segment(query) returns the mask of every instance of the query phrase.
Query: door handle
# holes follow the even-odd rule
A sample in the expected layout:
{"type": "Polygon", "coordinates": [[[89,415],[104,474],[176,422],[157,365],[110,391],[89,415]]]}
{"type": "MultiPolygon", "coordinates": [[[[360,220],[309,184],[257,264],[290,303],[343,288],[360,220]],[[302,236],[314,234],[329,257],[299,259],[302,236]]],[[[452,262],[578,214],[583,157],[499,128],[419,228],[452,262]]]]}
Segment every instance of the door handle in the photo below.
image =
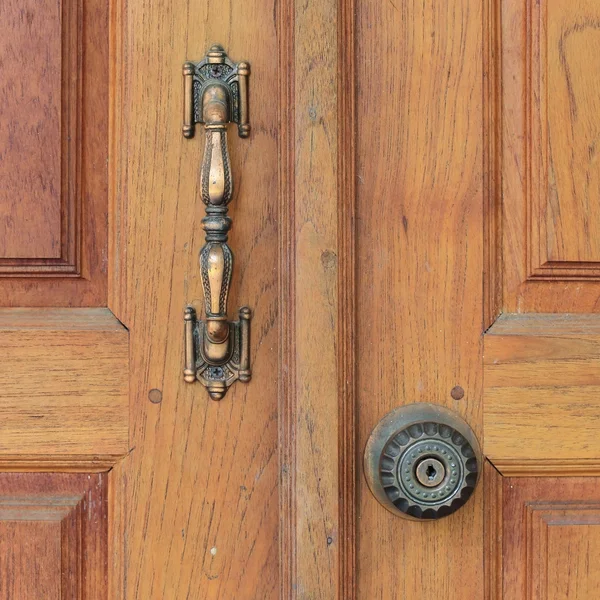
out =
{"type": "Polygon", "coordinates": [[[402,406],[387,414],[376,426],[369,437],[364,454],[364,468],[368,485],[376,499],[391,512],[402,517],[415,520],[434,520],[450,515],[466,503],[476,487],[482,468],[482,456],[478,440],[470,426],[457,414],[441,406],[427,403],[416,403],[402,406]]]}
{"type": "Polygon", "coordinates": [[[187,305],[184,315],[185,357],[184,380],[190,383],[198,381],[206,387],[212,400],[222,400],[228,388],[237,380],[247,382],[251,379],[250,356],[250,323],[252,314],[249,307],[239,309],[239,321],[227,321],[227,305],[234,264],[233,252],[227,243],[232,221],[227,214],[233,191],[233,181],[227,139],[227,124],[237,122],[239,137],[249,137],[250,129],[248,110],[248,83],[250,68],[248,62],[232,63],[221,46],[214,45],[200,62],[186,62],[183,67],[184,87],[184,115],[183,134],[187,139],[194,136],[196,123],[203,123],[205,133],[205,146],[200,175],[201,197],[207,209],[202,222],[205,233],[205,244],[199,254],[200,275],[204,294],[205,320],[199,320],[193,307],[187,305]]]}

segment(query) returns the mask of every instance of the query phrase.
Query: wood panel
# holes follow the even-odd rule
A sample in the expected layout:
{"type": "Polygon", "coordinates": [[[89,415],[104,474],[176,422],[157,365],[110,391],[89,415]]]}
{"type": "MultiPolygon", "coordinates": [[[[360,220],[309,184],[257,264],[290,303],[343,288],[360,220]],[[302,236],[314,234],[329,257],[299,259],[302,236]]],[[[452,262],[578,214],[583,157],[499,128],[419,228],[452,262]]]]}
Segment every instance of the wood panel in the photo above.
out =
{"type": "Polygon", "coordinates": [[[0,599],[18,598],[24,600],[36,600],[40,598],[62,598],[60,573],[61,555],[61,524],[54,515],[44,515],[41,511],[37,516],[38,521],[32,520],[0,522],[0,549],[3,559],[0,563],[0,599]],[[53,516],[53,521],[47,518],[53,516]]]}
{"type": "MultiPolygon", "coordinates": [[[[3,57],[0,67],[0,77],[4,82],[0,107],[0,116],[3,126],[0,130],[0,178],[3,183],[0,193],[1,216],[0,221],[0,259],[58,259],[61,255],[61,203],[73,203],[74,194],[69,192],[61,173],[61,157],[62,137],[77,141],[77,107],[70,105],[77,97],[77,77],[69,77],[65,82],[65,99],[62,94],[63,80],[62,64],[65,59],[65,74],[69,74],[75,52],[63,56],[61,41],[68,49],[72,39],[77,40],[77,10],[66,10],[64,22],[61,13],[61,3],[6,0],[0,9],[0,18],[10,34],[2,36],[0,43],[0,53],[3,57]]],[[[67,155],[66,175],[75,176],[67,155]]],[[[75,57],[75,73],[78,71],[75,57]]]]}
{"type": "Polygon", "coordinates": [[[38,600],[44,598],[71,600],[78,598],[108,599],[107,586],[107,502],[106,474],[11,474],[1,473],[0,478],[0,599],[38,600]]]}
{"type": "Polygon", "coordinates": [[[41,461],[60,457],[90,455],[122,455],[128,451],[128,407],[129,351],[128,332],[107,309],[0,309],[0,344],[4,350],[0,371],[0,456],[41,455],[41,461]]]}
{"type": "Polygon", "coordinates": [[[528,67],[527,159],[530,166],[527,204],[528,212],[528,277],[599,277],[597,235],[600,231],[599,179],[594,156],[594,147],[600,122],[595,115],[600,104],[600,96],[595,92],[593,58],[595,54],[594,45],[600,45],[599,10],[595,3],[583,0],[577,2],[529,3],[530,16],[527,43],[530,60],[528,67]]]}
{"type": "Polygon", "coordinates": [[[505,596],[492,596],[492,600],[526,598],[530,600],[587,600],[596,597],[600,579],[594,558],[600,550],[600,478],[550,478],[503,478],[501,482],[502,488],[502,503],[501,516],[496,533],[504,542],[498,545],[502,555],[502,571],[488,571],[486,578],[500,582],[505,596]]]}
{"type": "Polygon", "coordinates": [[[124,260],[119,280],[127,286],[113,291],[111,305],[131,334],[131,453],[122,466],[121,486],[126,496],[123,534],[125,578],[119,592],[129,600],[155,598],[277,599],[279,593],[278,398],[278,226],[288,215],[278,214],[278,103],[280,79],[285,75],[278,72],[277,11],[262,0],[223,2],[195,0],[179,3],[145,1],[122,3],[116,26],[125,25],[116,65],[123,64],[125,71],[118,92],[122,100],[121,113],[115,121],[113,148],[118,166],[112,188],[124,213],[113,253],[124,260]],[[204,145],[202,136],[186,141],[181,134],[182,83],[181,66],[184,60],[199,60],[213,43],[222,43],[231,58],[251,62],[250,91],[251,136],[240,140],[233,125],[228,134],[235,193],[228,212],[234,222],[228,241],[236,257],[229,303],[230,316],[242,304],[253,308],[251,351],[253,382],[233,385],[222,402],[212,402],[202,386],[183,382],[183,309],[188,302],[202,310],[203,295],[197,260],[205,238],[201,223],[204,213],[198,178],[204,145]]]}
{"type": "Polygon", "coordinates": [[[596,501],[587,505],[583,503],[575,507],[565,507],[564,502],[537,507],[531,516],[534,553],[540,552],[534,568],[538,571],[538,585],[536,590],[541,598],[552,600],[583,600],[592,598],[596,595],[600,585],[600,572],[592,565],[594,557],[598,557],[600,550],[600,502],[596,501]]]}
{"type": "Polygon", "coordinates": [[[591,460],[600,457],[600,426],[597,420],[598,408],[596,400],[600,391],[600,319],[599,315],[503,314],[484,335],[484,452],[495,464],[522,460],[543,464],[547,460],[584,459],[591,460]]]}
{"type": "MultiPolygon", "coordinates": [[[[483,210],[482,3],[454,0],[447,2],[392,2],[364,1],[357,4],[357,124],[357,382],[359,449],[363,447],[373,427],[388,411],[400,405],[421,401],[438,403],[459,412],[481,436],[483,261],[483,210]],[[450,394],[455,385],[464,388],[464,398],[455,401],[450,394]]],[[[482,567],[483,519],[481,487],[465,507],[451,517],[425,525],[400,519],[379,506],[361,477],[359,481],[358,540],[358,598],[462,599],[483,597],[482,567]]]]}
{"type": "Polygon", "coordinates": [[[4,83],[0,100],[0,120],[6,125],[0,129],[0,174],[3,184],[0,194],[0,287],[3,306],[101,306],[106,304],[107,272],[107,221],[108,95],[108,6],[100,1],[64,0],[60,2],[9,1],[0,6],[0,15],[7,31],[0,42],[0,75],[4,83]]]}
{"type": "Polygon", "coordinates": [[[502,239],[503,267],[504,309],[509,312],[598,312],[600,296],[600,175],[597,167],[596,140],[600,126],[598,115],[600,100],[595,81],[596,65],[600,43],[600,8],[592,0],[528,2],[501,1],[501,34],[496,61],[502,66],[494,71],[501,80],[497,90],[501,93],[502,121],[501,137],[503,194],[497,196],[497,203],[502,197],[502,218],[496,221],[495,234],[502,239]]]}
{"type": "MultiPolygon", "coordinates": [[[[290,146],[290,161],[282,165],[281,177],[293,186],[293,204],[288,207],[286,197],[281,219],[291,219],[291,248],[281,247],[281,278],[289,287],[281,299],[282,315],[293,310],[293,319],[283,319],[281,327],[292,328],[290,353],[282,362],[282,373],[291,366],[293,377],[281,405],[284,424],[281,435],[283,468],[291,472],[282,479],[282,485],[291,498],[291,509],[283,514],[283,525],[291,530],[283,554],[282,593],[283,598],[353,599],[355,592],[352,558],[353,550],[354,511],[352,489],[352,467],[347,463],[354,460],[353,430],[348,428],[354,409],[350,396],[342,392],[352,384],[339,379],[343,371],[348,376],[347,332],[353,321],[352,312],[340,305],[340,293],[347,298],[348,279],[340,287],[340,278],[351,269],[348,253],[341,253],[343,243],[349,245],[347,219],[352,212],[353,197],[351,189],[341,185],[342,155],[347,156],[340,144],[342,119],[352,119],[352,113],[339,114],[352,100],[342,103],[340,73],[349,66],[340,63],[341,25],[348,19],[337,0],[292,2],[293,77],[290,82],[292,105],[282,105],[282,111],[293,110],[284,121],[283,143],[290,146]],[[345,309],[344,325],[339,318],[345,309]],[[346,463],[346,472],[338,471],[346,463]]],[[[353,136],[353,121],[348,122],[350,144],[353,136]]],[[[353,177],[351,165],[346,174],[353,177]]]]}
{"type": "MultiPolygon", "coordinates": [[[[540,87],[539,93],[541,108],[543,135],[541,148],[545,150],[546,168],[541,171],[547,174],[547,181],[540,190],[544,195],[540,219],[545,228],[540,231],[545,234],[540,241],[541,262],[585,263],[577,266],[599,276],[600,258],[600,171],[598,167],[597,146],[600,133],[600,96],[595,75],[600,69],[600,6],[592,0],[562,0],[542,5],[533,5],[535,24],[540,28],[539,33],[533,28],[532,38],[539,37],[539,65],[533,65],[540,87]],[[534,14],[538,6],[540,15],[534,14]]],[[[531,143],[535,147],[535,135],[531,143]]]]}

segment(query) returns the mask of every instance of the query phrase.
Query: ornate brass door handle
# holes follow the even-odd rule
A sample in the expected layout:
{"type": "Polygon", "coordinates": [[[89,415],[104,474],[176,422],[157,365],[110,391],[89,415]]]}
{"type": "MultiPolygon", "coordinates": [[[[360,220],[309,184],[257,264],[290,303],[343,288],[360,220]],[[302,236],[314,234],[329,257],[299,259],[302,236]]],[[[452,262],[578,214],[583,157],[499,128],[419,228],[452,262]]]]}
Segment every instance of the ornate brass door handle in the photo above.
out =
{"type": "Polygon", "coordinates": [[[227,140],[227,126],[230,121],[237,123],[240,137],[248,137],[250,130],[248,110],[248,81],[250,68],[247,62],[234,63],[229,59],[221,46],[214,45],[199,63],[187,62],[183,65],[184,87],[184,116],[183,135],[187,138],[194,137],[195,123],[203,123],[206,139],[200,178],[201,196],[206,208],[206,215],[201,222],[206,233],[204,246],[199,253],[200,273],[204,292],[205,320],[197,320],[194,307],[188,306],[185,311],[185,357],[184,380],[190,383],[199,381],[208,388],[209,396],[216,401],[222,399],[230,385],[237,380],[248,382],[251,376],[249,351],[251,310],[243,306],[239,311],[239,321],[233,322],[227,321],[227,304],[233,269],[233,254],[227,242],[232,220],[227,215],[229,203],[232,197],[233,185],[227,140]]]}

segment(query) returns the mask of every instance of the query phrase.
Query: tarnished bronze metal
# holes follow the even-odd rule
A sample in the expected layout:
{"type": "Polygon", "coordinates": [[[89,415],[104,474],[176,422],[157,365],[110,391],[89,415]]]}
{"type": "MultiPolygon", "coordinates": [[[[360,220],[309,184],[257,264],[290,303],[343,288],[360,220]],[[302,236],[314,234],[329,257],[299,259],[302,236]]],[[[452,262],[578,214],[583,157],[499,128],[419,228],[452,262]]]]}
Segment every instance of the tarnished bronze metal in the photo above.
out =
{"type": "Polygon", "coordinates": [[[439,460],[432,457],[428,457],[418,461],[415,470],[415,474],[419,482],[426,487],[436,487],[442,482],[446,475],[446,469],[444,464],[439,460]]]}
{"type": "Polygon", "coordinates": [[[435,520],[453,513],[466,503],[477,484],[482,467],[482,456],[476,436],[467,423],[456,414],[443,407],[431,404],[418,403],[404,406],[394,410],[383,418],[374,429],[366,445],[364,460],[365,475],[370,489],[379,502],[393,513],[406,518],[418,520],[435,520]]]}
{"type": "Polygon", "coordinates": [[[229,122],[237,122],[239,137],[248,137],[250,130],[248,107],[248,80],[251,67],[245,62],[235,64],[229,59],[221,46],[213,45],[203,60],[197,63],[187,62],[183,65],[184,94],[183,135],[188,138],[194,137],[196,123],[204,123],[205,137],[205,149],[200,175],[201,196],[206,208],[206,215],[202,222],[206,233],[205,244],[199,254],[200,272],[204,292],[205,320],[197,320],[194,307],[188,306],[184,313],[185,351],[184,381],[189,382],[199,381],[208,388],[209,396],[216,401],[222,399],[229,386],[237,380],[246,382],[251,379],[250,356],[249,350],[251,310],[247,307],[240,308],[238,321],[230,322],[227,318],[227,305],[233,269],[233,254],[227,243],[231,220],[227,214],[233,191],[233,182],[227,142],[227,126],[229,122]]]}

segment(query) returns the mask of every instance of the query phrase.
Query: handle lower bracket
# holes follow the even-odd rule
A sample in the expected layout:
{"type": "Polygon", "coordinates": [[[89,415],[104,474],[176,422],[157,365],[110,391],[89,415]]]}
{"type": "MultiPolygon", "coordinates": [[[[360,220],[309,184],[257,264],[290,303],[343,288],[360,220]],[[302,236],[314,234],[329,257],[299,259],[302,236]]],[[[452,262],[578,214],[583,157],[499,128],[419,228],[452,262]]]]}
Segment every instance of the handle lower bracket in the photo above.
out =
{"type": "Polygon", "coordinates": [[[184,85],[184,114],[183,135],[188,138],[194,137],[196,123],[203,123],[205,132],[205,147],[200,176],[201,195],[206,208],[206,215],[201,222],[206,233],[205,244],[199,255],[200,273],[204,292],[205,320],[198,320],[194,307],[188,306],[185,311],[185,357],[184,380],[190,383],[198,381],[207,387],[211,398],[220,401],[234,381],[248,382],[251,376],[249,347],[251,311],[248,307],[240,308],[238,321],[227,321],[227,304],[233,269],[233,253],[227,243],[232,220],[226,215],[233,192],[233,182],[227,140],[227,123],[237,122],[239,137],[248,137],[250,130],[248,110],[248,81],[250,68],[247,62],[233,63],[221,47],[217,45],[211,47],[205,58],[198,63],[186,62],[183,67],[184,85]]]}

